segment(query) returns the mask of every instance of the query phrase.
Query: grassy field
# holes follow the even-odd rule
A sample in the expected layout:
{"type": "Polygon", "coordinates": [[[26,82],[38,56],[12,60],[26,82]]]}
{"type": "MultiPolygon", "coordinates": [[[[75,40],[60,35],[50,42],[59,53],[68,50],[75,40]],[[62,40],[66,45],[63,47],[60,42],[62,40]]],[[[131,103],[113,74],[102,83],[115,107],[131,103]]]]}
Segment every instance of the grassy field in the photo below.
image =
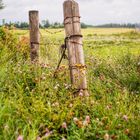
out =
{"type": "Polygon", "coordinates": [[[53,77],[54,72],[60,56],[59,46],[64,43],[64,31],[60,29],[49,29],[49,32],[45,29],[40,30],[41,38],[40,59],[40,63],[36,65],[30,64],[29,51],[29,45],[28,30],[9,30],[4,28],[0,28],[0,140],[72,140],[140,140],[140,55],[140,34],[131,29],[102,29],[98,28],[92,29],[82,29],[83,39],[83,44],[87,69],[87,74],[89,95],[83,97],[80,93],[77,97],[73,96],[74,89],[70,88],[68,64],[67,60],[64,60],[59,71],[57,78],[53,77]]]}

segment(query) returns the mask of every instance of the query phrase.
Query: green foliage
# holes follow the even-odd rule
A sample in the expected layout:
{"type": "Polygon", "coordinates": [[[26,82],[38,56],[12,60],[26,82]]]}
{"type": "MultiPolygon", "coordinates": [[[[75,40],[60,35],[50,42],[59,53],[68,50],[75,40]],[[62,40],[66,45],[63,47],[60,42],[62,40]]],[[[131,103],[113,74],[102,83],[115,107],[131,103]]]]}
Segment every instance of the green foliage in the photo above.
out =
{"type": "Polygon", "coordinates": [[[10,32],[7,28],[3,27],[1,27],[0,30],[0,40],[3,45],[9,49],[12,50],[14,49],[16,44],[17,44],[17,40],[16,36],[14,36],[12,32],[10,32]]]}
{"type": "MultiPolygon", "coordinates": [[[[122,34],[112,35],[96,35],[96,39],[91,35],[84,36],[84,48],[87,67],[87,75],[88,79],[90,96],[82,96],[78,95],[75,97],[71,88],[70,90],[69,75],[69,70],[64,64],[58,72],[58,77],[54,79],[54,70],[55,70],[58,58],[57,54],[58,52],[58,46],[53,44],[63,42],[63,38],[62,34],[50,36],[48,34],[45,40],[41,40],[44,45],[48,43],[47,47],[41,45],[41,53],[45,53],[48,57],[47,64],[42,60],[43,63],[36,64],[31,64],[27,54],[27,57],[23,57],[24,52],[29,51],[28,38],[24,37],[19,40],[16,35],[12,33],[8,30],[2,29],[0,31],[1,41],[0,60],[6,60],[3,64],[0,63],[1,68],[0,75],[0,140],[6,140],[17,139],[20,135],[24,137],[24,140],[34,140],[38,139],[47,140],[47,139],[54,140],[60,140],[64,139],[71,140],[106,140],[110,139],[115,140],[136,140],[140,138],[140,133],[139,135],[140,128],[138,124],[140,123],[139,115],[140,105],[139,101],[140,97],[140,77],[138,69],[137,70],[139,59],[140,49],[139,47],[140,43],[136,36],[139,34],[133,34],[133,38],[131,37],[131,33],[126,33],[127,36],[123,39],[122,34]],[[17,50],[17,45],[21,45],[17,50]],[[11,41],[14,37],[15,42],[11,41]],[[6,43],[7,37],[8,39],[8,43],[6,43]]],[[[43,34],[44,38],[47,34],[43,34]]]]}
{"type": "Polygon", "coordinates": [[[4,8],[4,4],[3,4],[2,0],[0,0],[0,10],[4,8]]]}

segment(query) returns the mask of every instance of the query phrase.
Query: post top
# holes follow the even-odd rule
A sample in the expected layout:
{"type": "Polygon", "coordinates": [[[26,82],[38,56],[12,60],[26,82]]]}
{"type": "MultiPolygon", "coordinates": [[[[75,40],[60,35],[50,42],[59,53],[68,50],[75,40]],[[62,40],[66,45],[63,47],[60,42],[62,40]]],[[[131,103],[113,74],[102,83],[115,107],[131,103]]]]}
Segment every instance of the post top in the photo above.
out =
{"type": "Polygon", "coordinates": [[[68,2],[77,3],[75,0],[65,0],[64,3],[68,2]]]}
{"type": "Polygon", "coordinates": [[[36,10],[30,10],[29,13],[38,13],[40,11],[36,10]]]}
{"type": "Polygon", "coordinates": [[[75,0],[66,0],[63,2],[70,1],[75,2],[75,0]]]}

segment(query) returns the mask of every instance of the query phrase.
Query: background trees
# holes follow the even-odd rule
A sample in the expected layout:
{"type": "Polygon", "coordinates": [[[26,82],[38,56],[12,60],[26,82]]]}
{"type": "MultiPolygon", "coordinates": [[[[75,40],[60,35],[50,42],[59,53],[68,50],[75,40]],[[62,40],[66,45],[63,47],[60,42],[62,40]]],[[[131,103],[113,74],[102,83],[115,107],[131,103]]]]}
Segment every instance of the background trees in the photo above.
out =
{"type": "Polygon", "coordinates": [[[3,4],[2,0],[0,0],[0,10],[4,8],[4,4],[3,4]]]}

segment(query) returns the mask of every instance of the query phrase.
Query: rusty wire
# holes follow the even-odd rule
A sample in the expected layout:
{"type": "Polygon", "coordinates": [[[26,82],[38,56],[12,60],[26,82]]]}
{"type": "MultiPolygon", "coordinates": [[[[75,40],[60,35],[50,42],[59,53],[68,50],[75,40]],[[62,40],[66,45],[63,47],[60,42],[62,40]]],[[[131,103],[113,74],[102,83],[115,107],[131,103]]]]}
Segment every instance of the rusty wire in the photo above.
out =
{"type": "Polygon", "coordinates": [[[43,29],[44,31],[52,35],[63,32],[65,30],[63,29],[58,31],[52,32],[46,29],[43,29]]]}

